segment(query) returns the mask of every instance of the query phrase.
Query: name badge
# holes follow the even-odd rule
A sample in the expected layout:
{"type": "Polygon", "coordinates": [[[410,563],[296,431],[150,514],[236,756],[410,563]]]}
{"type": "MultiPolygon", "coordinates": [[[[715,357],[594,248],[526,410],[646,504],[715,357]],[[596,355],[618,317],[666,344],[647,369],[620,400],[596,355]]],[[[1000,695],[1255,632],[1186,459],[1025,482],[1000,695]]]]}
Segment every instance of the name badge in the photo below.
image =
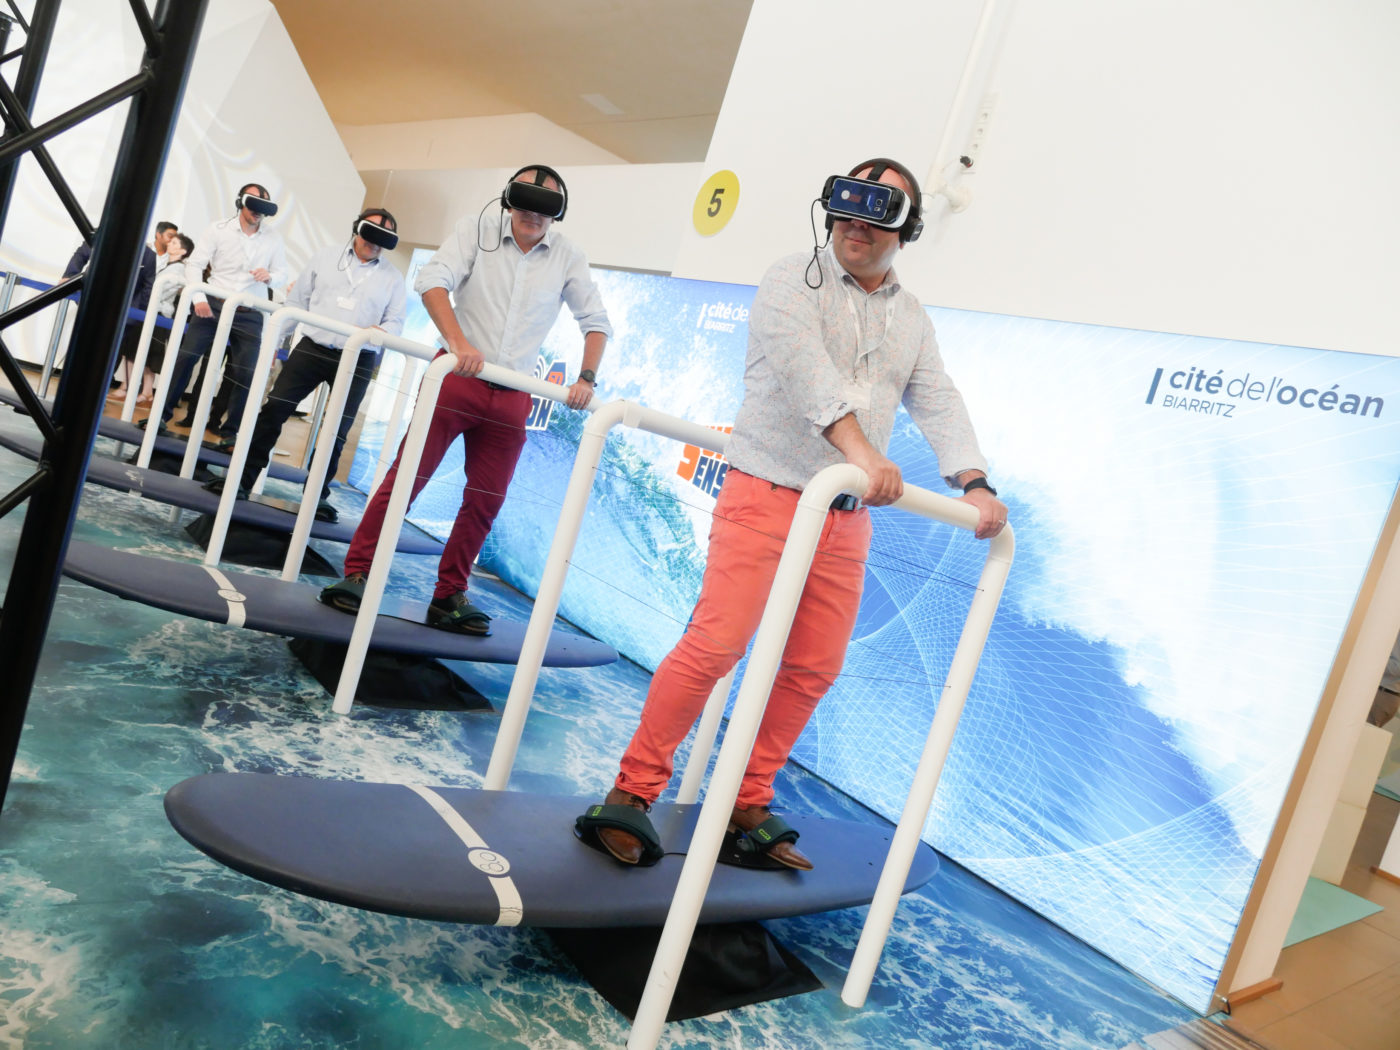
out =
{"type": "Polygon", "coordinates": [[[872,396],[872,387],[868,382],[856,381],[848,391],[848,400],[854,410],[864,414],[869,414],[872,396]]]}
{"type": "Polygon", "coordinates": [[[345,310],[353,310],[355,307],[355,299],[352,297],[341,296],[336,299],[338,307],[345,310]]]}

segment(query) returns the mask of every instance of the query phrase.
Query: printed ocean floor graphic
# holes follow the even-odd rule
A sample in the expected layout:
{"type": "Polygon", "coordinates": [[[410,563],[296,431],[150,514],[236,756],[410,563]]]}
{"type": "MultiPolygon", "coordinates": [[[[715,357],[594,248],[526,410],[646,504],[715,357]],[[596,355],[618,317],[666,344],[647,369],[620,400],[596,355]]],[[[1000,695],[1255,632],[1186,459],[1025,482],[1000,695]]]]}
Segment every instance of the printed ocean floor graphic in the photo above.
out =
{"type": "MultiPolygon", "coordinates": [[[[536,930],[466,927],[367,913],[300,897],[231,872],[193,849],[168,825],[161,806],[165,790],[187,777],[220,769],[470,787],[481,784],[513,668],[453,664],[496,711],[423,711],[358,706],[345,718],[332,714],[329,697],[277,637],[194,621],[113,597],[66,579],[61,584],[0,827],[0,1047],[51,1050],[82,1048],[591,1048],[624,1045],[628,1023],[591,988],[548,936],[536,930]]],[[[868,1004],[858,1012],[842,1005],[838,993],[864,917],[864,908],[771,922],[769,930],[826,984],[823,990],[668,1026],[661,1044],[668,1047],[940,1047],[944,1050],[1114,1050],[1193,1017],[1192,1013],[954,864],[944,863],[932,883],[902,901],[868,1004]]],[[[601,796],[641,706],[649,675],[622,660],[608,667],[543,671],[511,785],[514,790],[601,796]]],[[[89,485],[74,537],[189,561],[200,554],[160,505],[89,485]]],[[[874,821],[866,809],[797,768],[781,778],[778,799],[796,823],[805,812],[874,821]]],[[[526,619],[528,599],[482,578],[473,582],[473,598],[495,617],[526,619]]],[[[434,576],[432,558],[400,556],[389,585],[403,595],[426,593],[434,576]]],[[[7,582],[22,515],[0,519],[0,578],[7,582]]],[[[0,490],[27,476],[29,462],[0,451],[0,490]]],[[[363,498],[338,488],[335,501],[352,511],[363,498]]],[[[344,548],[317,544],[334,565],[344,548]]],[[[5,412],[0,427],[31,425],[5,412]]],[[[538,829],[571,840],[571,827],[538,829]]]]}

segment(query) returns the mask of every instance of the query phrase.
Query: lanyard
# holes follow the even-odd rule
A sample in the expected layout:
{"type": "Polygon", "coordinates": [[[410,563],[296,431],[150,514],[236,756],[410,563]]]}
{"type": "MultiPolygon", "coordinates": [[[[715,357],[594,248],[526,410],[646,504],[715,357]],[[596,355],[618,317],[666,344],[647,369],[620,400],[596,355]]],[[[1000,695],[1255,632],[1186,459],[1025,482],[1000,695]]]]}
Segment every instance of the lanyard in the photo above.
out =
{"type": "Polygon", "coordinates": [[[351,297],[355,295],[359,286],[369,275],[372,268],[371,264],[363,263],[351,253],[351,263],[342,271],[346,277],[351,297]],[[355,276],[356,269],[360,271],[358,280],[355,276]]]}
{"type": "Polygon", "coordinates": [[[881,347],[889,331],[895,305],[893,296],[886,294],[886,310],[885,324],[879,341],[865,349],[861,345],[864,339],[864,328],[862,311],[857,309],[853,292],[849,284],[843,284],[846,295],[846,301],[855,325],[857,337],[857,361],[881,347]]]}

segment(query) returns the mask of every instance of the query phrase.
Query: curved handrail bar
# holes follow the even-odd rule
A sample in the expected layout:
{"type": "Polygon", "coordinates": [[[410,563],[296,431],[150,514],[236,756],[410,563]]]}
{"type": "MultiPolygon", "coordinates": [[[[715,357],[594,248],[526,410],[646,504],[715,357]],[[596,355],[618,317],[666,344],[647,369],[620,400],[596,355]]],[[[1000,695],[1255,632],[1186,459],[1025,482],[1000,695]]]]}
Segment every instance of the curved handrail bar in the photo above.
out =
{"type": "MultiPolygon", "coordinates": [[[[842,1000],[855,1008],[863,1005],[887,937],[937,786],[1011,566],[1015,545],[1013,528],[1008,524],[989,544],[988,555],[955,650],[916,771],[842,991],[842,1000]]],[[[931,518],[975,530],[976,511],[961,516],[970,523],[954,522],[939,512],[941,503],[953,503],[964,512],[972,509],[967,505],[916,487],[894,505],[931,518]]]]}
{"type": "MultiPolygon", "coordinates": [[[[127,423],[132,420],[143,377],[153,333],[158,321],[161,296],[167,286],[185,280],[182,270],[171,270],[167,269],[158,274],[148,300],[127,384],[128,388],[123,404],[120,418],[127,423]]],[[[153,397],[152,406],[156,403],[153,397]]]]}
{"type": "Polygon", "coordinates": [[[722,453],[728,442],[727,434],[623,399],[602,405],[584,427],[549,554],[546,561],[483,785],[486,790],[504,790],[507,786],[561,596],[565,578],[608,431],[619,423],[680,440],[722,453]]]}
{"type": "MultiPolygon", "coordinates": [[[[214,520],[203,564],[215,566],[220,560],[238,488],[237,481],[243,471],[273,362],[283,332],[289,324],[305,322],[347,336],[347,348],[353,342],[353,353],[343,353],[332,387],[342,391],[338,405],[343,408],[345,398],[360,348],[367,344],[387,345],[390,340],[399,345],[394,348],[417,356],[430,357],[433,351],[425,345],[373,329],[358,328],[342,321],[321,316],[299,307],[278,306],[263,326],[258,353],[249,381],[249,397],[227,468],[226,483],[214,520]]],[[[312,501],[300,550],[290,551],[284,567],[283,579],[296,579],[297,571],[287,575],[286,565],[300,566],[316,503],[312,501]]],[[[305,491],[318,491],[323,477],[314,478],[308,473],[305,491]]],[[[328,452],[322,465],[323,474],[329,459],[328,452]]]]}
{"type": "MultiPolygon", "coordinates": [[[[280,305],[267,299],[264,292],[244,292],[224,297],[212,344],[205,366],[205,375],[196,404],[180,472],[180,477],[193,478],[213,399],[218,393],[229,338],[238,309],[244,306],[270,315],[280,309],[280,305]]],[[[256,417],[259,403],[255,401],[252,416],[256,417]]],[[[149,436],[151,429],[149,423],[146,431],[149,436]]],[[[247,413],[245,400],[245,418],[247,413]]]]}
{"type": "MultiPolygon", "coordinates": [[[[377,328],[361,328],[296,307],[281,306],[274,311],[263,329],[257,358],[250,378],[249,405],[256,406],[261,402],[282,333],[289,324],[302,323],[347,336],[324,412],[325,417],[339,421],[362,346],[377,345],[429,363],[439,349],[377,328]]],[[[212,567],[219,563],[237,495],[237,479],[242,476],[259,410],[252,406],[244,413],[230,458],[227,475],[234,483],[226,483],[213,523],[204,563],[212,567]]],[[[317,499],[303,496],[280,577],[288,582],[297,578],[314,519],[317,499]]],[[[506,377],[502,384],[563,401],[563,388],[490,365],[483,368],[500,372],[506,377]]],[[[303,492],[319,494],[335,443],[318,441],[303,492]]],[[[401,382],[398,402],[403,402],[404,386],[401,382]]],[[[406,371],[405,382],[412,377],[406,371]]]]}
{"type": "MultiPolygon", "coordinates": [[[[310,435],[311,447],[303,496],[289,543],[281,578],[287,581],[295,580],[299,572],[335,445],[339,424],[363,346],[377,344],[379,336],[387,334],[380,330],[360,328],[350,334],[344,344],[328,396],[322,395],[320,401],[320,425],[310,435]],[[325,424],[326,419],[335,421],[333,428],[327,431],[325,424]]],[[[238,468],[241,475],[256,420],[250,423],[245,419],[237,438],[234,454],[239,459],[238,468]]],[[[229,477],[234,480],[239,476],[230,472],[229,477]]]]}
{"type": "Polygon", "coordinates": [[[370,491],[376,489],[386,475],[401,438],[399,432],[412,392],[420,384],[419,364],[411,359],[403,370],[389,415],[385,422],[384,438],[370,485],[370,491]]]}
{"type": "MultiPolygon", "coordinates": [[[[137,457],[137,466],[148,468],[158,431],[160,419],[166,400],[166,391],[171,382],[191,307],[191,300],[197,292],[223,297],[220,290],[203,282],[187,282],[178,300],[172,320],[166,355],[154,386],[152,414],[156,424],[148,423],[137,457]]],[[[202,406],[196,406],[196,423],[200,424],[200,429],[191,426],[189,446],[181,471],[181,476],[192,477],[203,424],[207,422],[209,405],[219,385],[212,380],[222,363],[224,348],[236,309],[232,308],[221,314],[205,369],[210,380],[203,383],[202,406]]],[[[275,305],[264,298],[243,303],[238,301],[248,297],[245,293],[225,298],[225,304],[261,306],[274,309],[275,305]]]]}
{"type": "MultiPolygon", "coordinates": [[[[673,900],[627,1044],[629,1050],[656,1047],[698,917],[812,559],[831,500],[843,490],[864,491],[869,479],[850,463],[825,468],[808,485],[799,500],[709,788],[694,831],[673,900]]],[[[987,560],[948,674],[919,768],[887,858],[858,950],[860,970],[854,964],[842,999],[859,1005],[885,941],[893,911],[914,856],[920,832],[1010,567],[1015,540],[1009,527],[990,542],[987,560]]],[[[976,529],[978,514],[972,506],[908,484],[894,506],[965,529],[976,529]]]]}

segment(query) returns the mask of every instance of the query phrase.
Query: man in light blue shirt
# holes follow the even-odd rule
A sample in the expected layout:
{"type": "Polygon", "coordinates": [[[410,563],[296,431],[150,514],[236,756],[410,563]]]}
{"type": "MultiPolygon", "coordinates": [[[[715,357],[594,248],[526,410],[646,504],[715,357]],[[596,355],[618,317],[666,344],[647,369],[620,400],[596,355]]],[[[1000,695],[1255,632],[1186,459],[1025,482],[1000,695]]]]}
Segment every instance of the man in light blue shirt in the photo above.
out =
{"type": "MultiPolygon", "coordinates": [[[[565,397],[570,408],[584,409],[592,398],[595,375],[612,329],[583,252],[550,228],[567,210],[567,192],[556,171],[537,164],[516,171],[504,192],[499,213],[482,218],[467,216],[418,274],[415,285],[446,349],[458,359],[455,371],[444,379],[410,497],[416,498],[458,436],[463,439],[467,480],[462,502],[442,556],[427,622],[445,630],[481,635],[489,633],[490,617],[466,597],[470,570],[501,507],[525,441],[531,395],[478,378],[485,361],[530,375],[542,342],[566,303],[584,335],[582,368],[565,397]]],[[[345,612],[357,611],[398,469],[397,459],[368,504],[346,555],[344,580],[323,590],[321,600],[345,612]]]]}
{"type": "MultiPolygon", "coordinates": [[[[393,335],[401,334],[405,316],[406,294],[403,274],[380,255],[397,244],[396,221],[385,208],[368,208],[355,219],[349,244],[327,246],[316,253],[295,281],[285,304],[358,327],[376,328],[393,335]]],[[[292,349],[258,418],[240,482],[240,491],[247,492],[265,467],[283,426],[298,404],[321,384],[333,382],[347,337],[305,324],[301,340],[292,349]]],[[[336,521],[338,514],[329,500],[330,484],[337,472],[339,459],[380,355],[378,348],[367,344],[360,352],[336,436],[333,452],[321,490],[317,514],[319,520],[336,521]]],[[[222,489],[222,478],[208,486],[217,491],[222,489]]]]}

